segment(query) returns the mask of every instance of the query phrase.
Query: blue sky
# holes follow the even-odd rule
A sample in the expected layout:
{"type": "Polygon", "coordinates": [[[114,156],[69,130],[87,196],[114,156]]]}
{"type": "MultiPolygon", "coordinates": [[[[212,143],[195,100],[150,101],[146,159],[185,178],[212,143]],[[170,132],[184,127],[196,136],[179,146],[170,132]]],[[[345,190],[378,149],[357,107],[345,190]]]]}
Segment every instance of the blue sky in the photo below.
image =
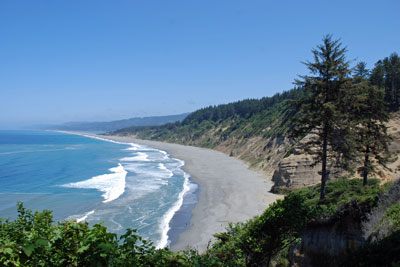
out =
{"type": "Polygon", "coordinates": [[[189,112],[205,106],[226,103],[247,98],[258,98],[293,88],[292,82],[297,75],[308,73],[301,61],[313,59],[310,50],[321,42],[323,35],[330,33],[336,38],[341,38],[348,49],[348,58],[366,61],[370,68],[380,59],[400,50],[400,0],[366,1],[275,1],[195,0],[89,1],[62,1],[2,0],[0,6],[0,128],[14,127],[23,124],[77,121],[111,120],[140,116],[165,115],[189,112]]]}

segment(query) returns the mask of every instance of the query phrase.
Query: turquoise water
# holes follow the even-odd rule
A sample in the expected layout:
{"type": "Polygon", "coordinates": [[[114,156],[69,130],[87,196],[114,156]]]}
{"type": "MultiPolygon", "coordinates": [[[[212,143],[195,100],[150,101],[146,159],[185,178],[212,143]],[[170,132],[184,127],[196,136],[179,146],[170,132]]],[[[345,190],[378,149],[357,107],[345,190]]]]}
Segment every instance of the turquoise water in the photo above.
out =
{"type": "Polygon", "coordinates": [[[118,143],[81,136],[55,132],[39,131],[0,131],[0,217],[8,217],[12,219],[16,217],[16,201],[23,201],[27,208],[42,210],[47,209],[53,210],[55,220],[76,218],[78,221],[85,220],[91,224],[103,222],[109,230],[118,234],[124,233],[126,228],[136,228],[143,237],[153,240],[158,247],[165,247],[169,241],[168,234],[170,221],[182,205],[185,192],[195,191],[197,186],[190,181],[189,177],[182,169],[183,161],[170,157],[167,152],[140,145],[118,143]]]}

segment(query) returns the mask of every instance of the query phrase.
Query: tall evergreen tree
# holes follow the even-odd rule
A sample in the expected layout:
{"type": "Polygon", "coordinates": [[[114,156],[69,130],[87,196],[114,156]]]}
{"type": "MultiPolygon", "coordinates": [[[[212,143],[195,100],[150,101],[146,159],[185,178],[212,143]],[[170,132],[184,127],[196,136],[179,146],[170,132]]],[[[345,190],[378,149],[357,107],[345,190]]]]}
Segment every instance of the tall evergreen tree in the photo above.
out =
{"type": "Polygon", "coordinates": [[[360,81],[369,77],[369,71],[366,67],[366,63],[362,61],[355,66],[355,67],[352,73],[353,73],[353,77],[357,80],[360,81]]]}
{"type": "Polygon", "coordinates": [[[354,128],[353,132],[356,142],[356,148],[361,154],[362,165],[357,171],[363,176],[363,186],[367,185],[368,175],[376,169],[373,160],[386,168],[385,164],[389,154],[388,143],[389,145],[390,140],[385,123],[390,119],[385,105],[383,92],[375,86],[371,85],[371,83],[366,79],[354,85],[355,93],[351,99],[351,103],[348,105],[352,107],[349,111],[354,128]]]}
{"type": "Polygon", "coordinates": [[[371,84],[377,86],[379,90],[380,89],[384,90],[384,69],[382,60],[380,60],[375,63],[375,67],[374,68],[371,72],[370,76],[370,80],[371,84]]]}
{"type": "Polygon", "coordinates": [[[332,35],[328,35],[323,38],[323,43],[312,50],[314,58],[313,62],[308,61],[304,63],[309,70],[312,76],[300,76],[300,79],[295,82],[298,86],[303,86],[307,92],[305,98],[297,102],[299,114],[292,132],[292,137],[303,137],[307,134],[311,133],[316,136],[305,143],[305,147],[318,147],[318,153],[316,158],[316,162],[322,162],[321,175],[321,185],[320,200],[324,199],[325,184],[328,177],[327,163],[328,159],[333,160],[340,154],[343,142],[337,141],[340,136],[339,132],[346,130],[344,126],[345,117],[345,112],[343,112],[345,95],[347,89],[350,85],[350,74],[349,63],[346,59],[345,54],[347,51],[345,47],[342,47],[340,40],[332,40],[332,35]]]}
{"type": "Polygon", "coordinates": [[[378,88],[385,91],[384,99],[386,104],[390,111],[398,111],[400,107],[400,58],[397,53],[392,53],[390,56],[378,61],[372,71],[370,76],[370,80],[372,84],[378,86],[378,88]]]}
{"type": "Polygon", "coordinates": [[[400,83],[400,59],[396,52],[387,57],[383,61],[383,66],[385,74],[385,83],[386,93],[391,101],[389,106],[392,111],[399,111],[400,83]]]}

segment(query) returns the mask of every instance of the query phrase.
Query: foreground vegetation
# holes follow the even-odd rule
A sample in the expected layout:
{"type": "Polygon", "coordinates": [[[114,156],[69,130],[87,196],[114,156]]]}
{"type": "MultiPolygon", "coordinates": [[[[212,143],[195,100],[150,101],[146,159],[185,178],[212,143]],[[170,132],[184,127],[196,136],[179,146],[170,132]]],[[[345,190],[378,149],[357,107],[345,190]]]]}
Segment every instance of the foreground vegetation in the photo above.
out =
{"type": "MultiPolygon", "coordinates": [[[[53,224],[51,211],[33,212],[24,208],[22,203],[18,203],[18,218],[14,221],[4,220],[0,221],[0,263],[4,266],[265,266],[274,265],[285,266],[291,264],[290,248],[301,243],[303,230],[329,218],[340,218],[349,205],[358,207],[360,220],[368,221],[368,214],[377,207],[387,187],[380,187],[378,180],[373,179],[363,188],[361,180],[340,180],[328,182],[326,186],[326,196],[323,203],[318,203],[319,186],[315,186],[290,193],[285,198],[274,203],[261,214],[245,223],[230,224],[226,232],[215,235],[218,241],[204,253],[200,254],[194,250],[187,250],[176,253],[168,249],[156,249],[151,242],[144,240],[133,230],[128,229],[126,233],[118,238],[116,234],[108,232],[105,226],[98,224],[91,226],[84,222],[78,223],[74,220],[64,221],[53,224]]],[[[346,261],[356,263],[364,257],[364,253],[368,250],[368,261],[374,261],[384,265],[399,262],[400,235],[400,205],[392,205],[385,212],[380,224],[390,223],[391,229],[381,240],[377,240],[349,254],[351,256],[342,263],[346,266],[346,261]]]]}

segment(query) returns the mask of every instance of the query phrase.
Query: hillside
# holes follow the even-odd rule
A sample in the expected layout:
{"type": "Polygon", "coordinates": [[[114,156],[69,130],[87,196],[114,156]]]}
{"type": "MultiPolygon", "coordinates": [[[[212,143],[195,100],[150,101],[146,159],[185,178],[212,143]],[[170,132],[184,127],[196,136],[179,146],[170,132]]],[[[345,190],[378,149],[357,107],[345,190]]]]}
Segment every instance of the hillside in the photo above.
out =
{"type": "Polygon", "coordinates": [[[133,136],[137,138],[177,143],[215,149],[248,162],[254,168],[259,169],[271,175],[289,148],[289,142],[285,135],[290,127],[294,111],[288,101],[299,98],[303,93],[303,89],[294,89],[273,96],[259,99],[250,99],[222,105],[204,108],[192,113],[181,122],[171,123],[162,126],[152,127],[132,127],[116,131],[112,134],[126,136],[133,136]]]}
{"type": "MultiPolygon", "coordinates": [[[[289,101],[301,97],[304,92],[300,89],[295,89],[268,98],[245,100],[223,105],[201,109],[191,114],[183,121],[160,126],[144,127],[131,127],[112,132],[116,135],[131,136],[136,138],[169,142],[215,149],[248,162],[252,168],[263,171],[267,175],[273,178],[275,185],[274,190],[301,188],[319,183],[320,179],[319,171],[321,165],[311,166],[313,156],[300,149],[298,145],[292,143],[287,136],[293,117],[297,113],[290,106],[289,101]]],[[[393,137],[390,147],[392,155],[392,160],[388,165],[388,169],[380,168],[376,175],[385,182],[392,181],[399,171],[400,161],[398,155],[400,151],[400,112],[393,112],[387,125],[389,134],[393,137]]],[[[342,172],[333,172],[332,177],[336,177],[345,174],[342,172]]]]}
{"type": "MultiPolygon", "coordinates": [[[[291,107],[288,101],[301,97],[304,92],[300,89],[295,89],[268,98],[245,100],[228,104],[201,109],[191,114],[183,121],[160,126],[144,127],[131,127],[116,131],[112,134],[127,136],[132,136],[137,138],[169,142],[215,149],[248,162],[252,168],[260,170],[272,178],[275,184],[274,190],[301,188],[319,183],[320,179],[319,171],[321,165],[311,166],[313,155],[308,154],[290,141],[287,135],[292,123],[292,119],[296,112],[291,107]]],[[[388,132],[392,135],[393,139],[390,145],[390,150],[392,154],[392,160],[388,165],[388,169],[380,168],[376,175],[385,182],[391,181],[398,174],[400,163],[398,155],[400,151],[400,112],[393,112],[387,125],[388,132]]],[[[333,172],[332,177],[336,177],[344,174],[344,172],[333,172]]]]}
{"type": "Polygon", "coordinates": [[[189,113],[183,114],[162,116],[136,117],[128,119],[119,120],[104,122],[70,122],[59,125],[40,125],[35,128],[39,128],[49,130],[56,130],[79,131],[102,132],[109,132],[117,130],[123,128],[135,126],[154,126],[161,125],[172,122],[180,121],[187,117],[189,113]]]}

